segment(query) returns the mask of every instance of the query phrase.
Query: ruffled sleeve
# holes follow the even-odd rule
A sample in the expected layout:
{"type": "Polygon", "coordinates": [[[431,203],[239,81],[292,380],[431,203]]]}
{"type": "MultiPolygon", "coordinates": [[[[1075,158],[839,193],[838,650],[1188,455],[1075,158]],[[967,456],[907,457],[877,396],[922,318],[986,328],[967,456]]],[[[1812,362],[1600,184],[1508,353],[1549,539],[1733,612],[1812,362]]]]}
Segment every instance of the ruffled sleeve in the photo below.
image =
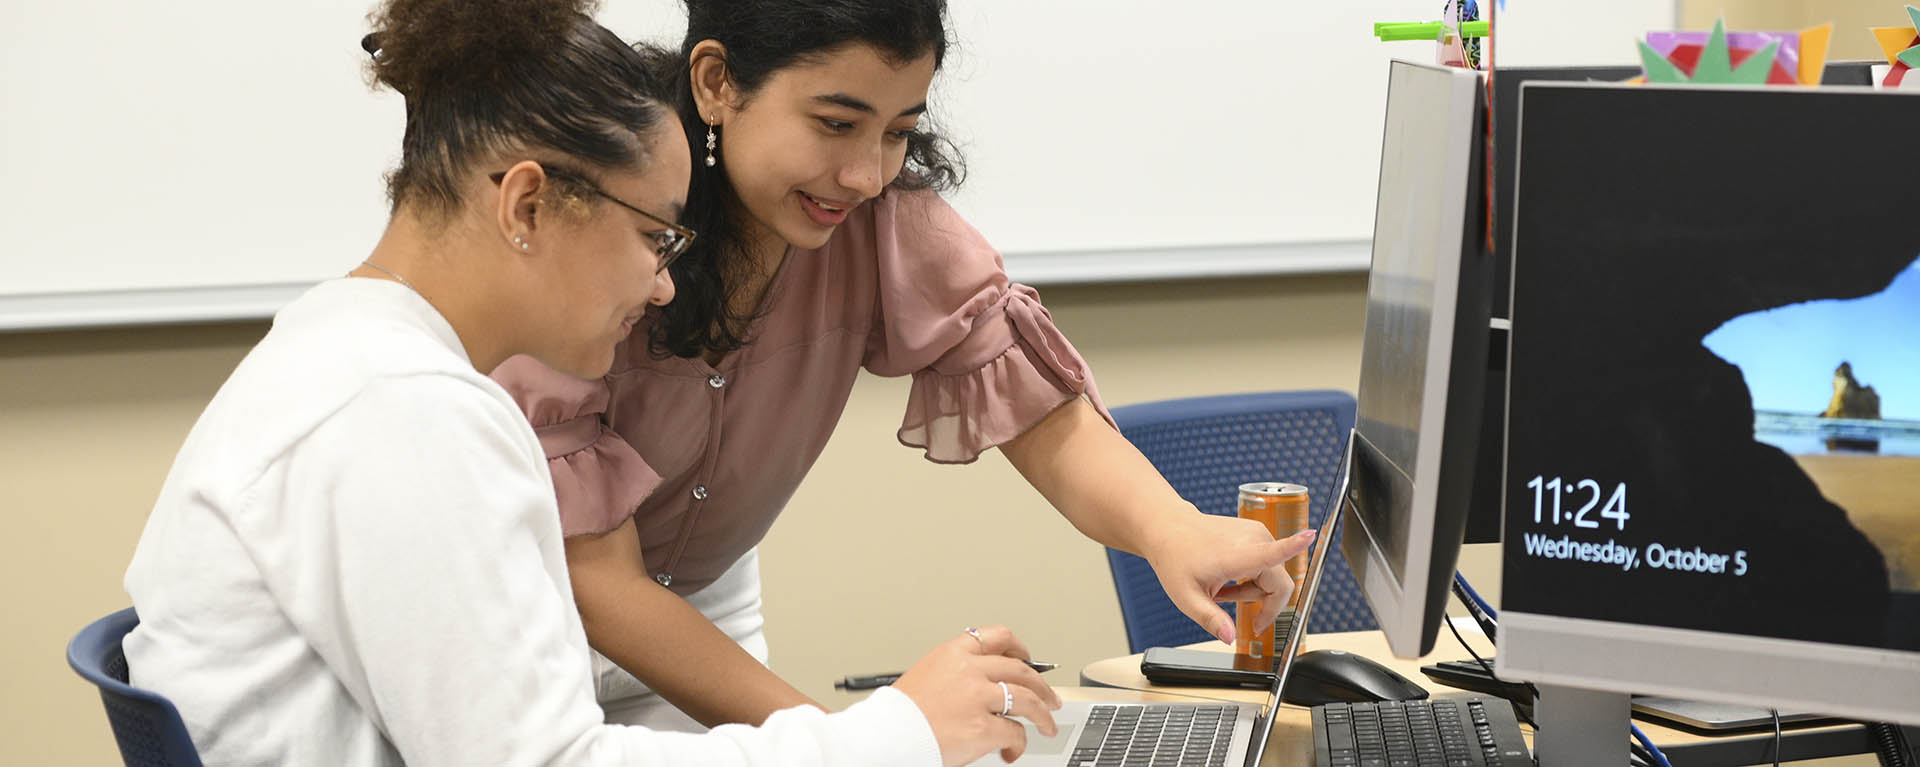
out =
{"type": "Polygon", "coordinates": [[[1009,282],[1000,254],[936,194],[890,192],[873,201],[880,306],[865,358],[866,369],[883,376],[912,375],[912,386],[898,439],[906,446],[922,449],[929,460],[939,463],[969,463],[986,450],[1019,436],[1068,400],[1083,395],[1112,424],[1085,361],[1061,333],[1031,287],[1009,282]]]}
{"type": "Polygon", "coordinates": [[[598,534],[613,530],[634,514],[640,503],[660,485],[661,479],[630,444],[609,428],[604,417],[611,396],[605,380],[581,380],[553,370],[530,357],[517,355],[496,368],[491,376],[512,395],[532,424],[547,457],[565,535],[598,534]]]}

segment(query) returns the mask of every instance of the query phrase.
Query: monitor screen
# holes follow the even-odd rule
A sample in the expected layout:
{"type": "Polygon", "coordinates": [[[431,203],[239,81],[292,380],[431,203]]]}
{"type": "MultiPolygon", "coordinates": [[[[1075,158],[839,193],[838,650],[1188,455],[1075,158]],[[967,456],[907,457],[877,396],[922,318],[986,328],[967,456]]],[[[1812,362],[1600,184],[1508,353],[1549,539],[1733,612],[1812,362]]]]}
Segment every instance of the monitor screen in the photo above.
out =
{"type": "Polygon", "coordinates": [[[1502,674],[1567,686],[1767,705],[1873,719],[1920,721],[1920,432],[1920,235],[1909,174],[1890,168],[1876,131],[1920,124],[1920,96],[1844,88],[1715,89],[1529,84],[1522,89],[1514,249],[1500,663],[1502,674]]]}
{"type": "Polygon", "coordinates": [[[1348,525],[1341,547],[1395,654],[1408,658],[1424,654],[1434,642],[1460,545],[1481,409],[1488,317],[1486,289],[1490,274],[1482,247],[1480,182],[1484,119],[1481,80],[1475,71],[1395,62],[1391,63],[1359,388],[1348,525]]]}
{"type": "MultiPolygon", "coordinates": [[[[1616,83],[1642,75],[1639,66],[1569,66],[1565,67],[1500,67],[1489,74],[1492,103],[1492,204],[1491,213],[1493,263],[1492,316],[1501,322],[1512,316],[1509,304],[1512,245],[1510,212],[1513,206],[1520,88],[1524,83],[1550,81],[1616,83]]],[[[1466,543],[1500,542],[1505,428],[1506,330],[1496,321],[1487,358],[1489,374],[1484,391],[1483,426],[1465,538],[1466,543]]],[[[1869,62],[1829,62],[1823,74],[1822,85],[1870,85],[1869,62]]]]}

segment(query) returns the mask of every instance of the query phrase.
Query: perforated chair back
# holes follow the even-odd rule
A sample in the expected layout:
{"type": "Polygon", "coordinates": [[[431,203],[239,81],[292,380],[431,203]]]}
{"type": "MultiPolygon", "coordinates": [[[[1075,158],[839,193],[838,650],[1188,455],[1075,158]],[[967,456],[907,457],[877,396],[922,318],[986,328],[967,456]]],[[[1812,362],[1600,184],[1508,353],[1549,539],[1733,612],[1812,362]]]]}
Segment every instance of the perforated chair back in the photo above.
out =
{"type": "MultiPolygon", "coordinates": [[[[1355,418],[1355,399],[1344,391],[1318,390],[1212,396],[1152,402],[1114,408],[1112,413],[1123,435],[1135,445],[1183,498],[1207,514],[1237,515],[1239,484],[1258,481],[1280,481],[1306,485],[1310,494],[1310,519],[1316,528],[1324,522],[1334,478],[1355,418]]],[[[1132,653],[1153,646],[1178,646],[1212,638],[1171,603],[1145,559],[1109,548],[1108,556],[1132,653]]],[[[1338,547],[1338,534],[1319,587],[1309,632],[1362,631],[1378,627],[1338,547]]]]}
{"type": "Polygon", "coordinates": [[[128,685],[128,668],[122,648],[122,640],[139,622],[133,607],[110,614],[82,629],[69,644],[67,654],[69,665],[81,676],[99,688],[107,716],[125,764],[129,767],[202,767],[202,763],[176,707],[163,696],[128,685]]]}

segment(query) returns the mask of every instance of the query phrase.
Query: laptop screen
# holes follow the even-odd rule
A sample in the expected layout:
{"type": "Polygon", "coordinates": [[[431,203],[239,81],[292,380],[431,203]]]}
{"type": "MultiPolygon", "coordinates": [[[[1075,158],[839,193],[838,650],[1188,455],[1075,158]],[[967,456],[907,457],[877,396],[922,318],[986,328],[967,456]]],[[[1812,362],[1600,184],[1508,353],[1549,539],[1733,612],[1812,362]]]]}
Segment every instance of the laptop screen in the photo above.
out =
{"type": "Polygon", "coordinates": [[[1298,655],[1308,626],[1317,586],[1330,552],[1339,521],[1348,502],[1348,487],[1353,435],[1350,431],[1349,442],[1333,485],[1333,503],[1328,506],[1325,520],[1320,527],[1313,546],[1297,603],[1294,627],[1284,648],[1277,655],[1276,672],[1266,707],[1253,732],[1245,764],[1251,767],[1260,763],[1289,673],[1292,660],[1298,655]]]}

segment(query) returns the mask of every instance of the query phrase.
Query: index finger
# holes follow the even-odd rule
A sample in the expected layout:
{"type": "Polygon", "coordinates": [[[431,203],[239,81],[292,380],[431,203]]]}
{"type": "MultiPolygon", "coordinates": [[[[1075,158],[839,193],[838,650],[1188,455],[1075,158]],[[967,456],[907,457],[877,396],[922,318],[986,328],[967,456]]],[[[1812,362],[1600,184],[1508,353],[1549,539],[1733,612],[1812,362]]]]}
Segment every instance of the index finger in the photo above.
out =
{"type": "MultiPolygon", "coordinates": [[[[978,650],[980,654],[991,655],[1002,655],[1025,661],[1031,659],[1031,655],[1027,647],[1003,624],[978,628],[978,650]]],[[[967,645],[975,645],[974,636],[964,636],[961,641],[965,641],[967,645]]]]}
{"type": "Polygon", "coordinates": [[[1246,580],[1260,573],[1282,565],[1285,561],[1306,551],[1317,537],[1317,530],[1309,529],[1294,535],[1267,543],[1261,543],[1240,547],[1226,555],[1224,565],[1229,570],[1228,577],[1235,580],[1246,580]]]}

